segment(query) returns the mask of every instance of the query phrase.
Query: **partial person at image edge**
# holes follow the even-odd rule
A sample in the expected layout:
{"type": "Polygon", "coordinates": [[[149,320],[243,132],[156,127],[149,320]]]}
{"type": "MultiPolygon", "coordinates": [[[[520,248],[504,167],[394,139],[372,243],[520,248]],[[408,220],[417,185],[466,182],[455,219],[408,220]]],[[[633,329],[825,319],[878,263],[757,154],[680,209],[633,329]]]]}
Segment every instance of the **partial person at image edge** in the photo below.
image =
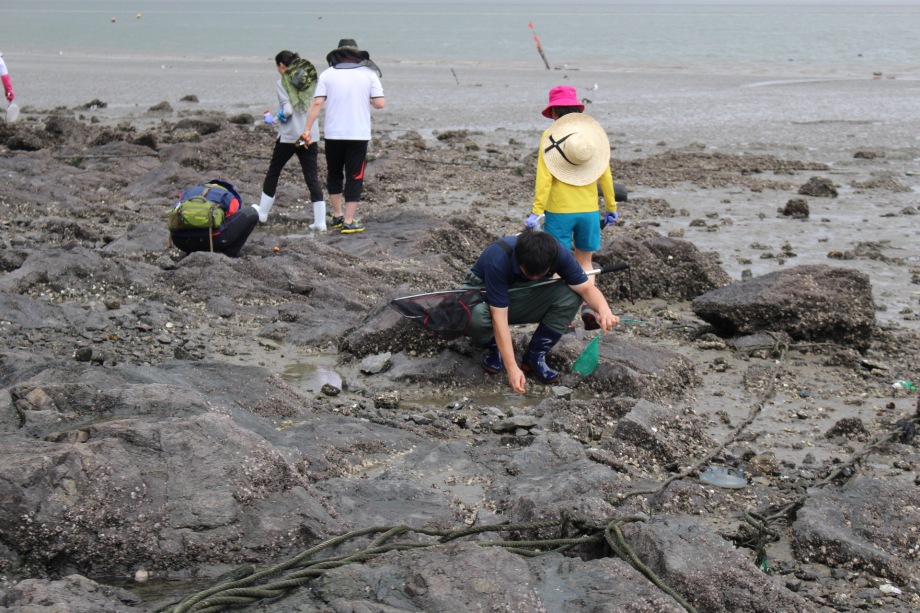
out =
{"type": "Polygon", "coordinates": [[[12,86],[11,79],[7,66],[3,58],[2,52],[0,52],[0,80],[2,83],[7,101],[11,104],[15,98],[15,94],[12,86]]]}

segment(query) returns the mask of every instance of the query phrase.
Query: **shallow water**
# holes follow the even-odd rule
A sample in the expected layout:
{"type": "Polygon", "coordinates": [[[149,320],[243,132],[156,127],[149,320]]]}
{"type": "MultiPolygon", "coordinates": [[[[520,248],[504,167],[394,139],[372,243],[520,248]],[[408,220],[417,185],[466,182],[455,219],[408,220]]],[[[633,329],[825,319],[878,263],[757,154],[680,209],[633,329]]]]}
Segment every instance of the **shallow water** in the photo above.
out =
{"type": "Polygon", "coordinates": [[[423,60],[524,63],[544,67],[534,39],[536,35],[549,65],[585,67],[591,62],[619,66],[667,66],[791,64],[816,70],[845,65],[888,71],[915,64],[920,51],[920,8],[914,4],[850,2],[829,9],[825,3],[721,3],[617,2],[571,3],[498,1],[354,2],[347,4],[282,0],[257,5],[247,0],[137,0],[129,5],[117,0],[33,0],[29,2],[0,1],[0,20],[17,25],[4,31],[3,50],[13,57],[42,53],[80,53],[105,57],[198,58],[269,58],[282,48],[294,49],[318,65],[341,37],[352,37],[377,60],[423,60]]]}

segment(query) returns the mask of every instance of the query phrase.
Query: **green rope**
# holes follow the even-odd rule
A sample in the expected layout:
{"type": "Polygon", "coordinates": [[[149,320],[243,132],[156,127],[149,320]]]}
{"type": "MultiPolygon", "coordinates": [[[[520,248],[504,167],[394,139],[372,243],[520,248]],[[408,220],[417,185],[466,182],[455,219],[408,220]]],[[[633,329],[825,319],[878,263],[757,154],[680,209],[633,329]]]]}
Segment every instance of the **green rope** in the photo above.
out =
{"type": "Polygon", "coordinates": [[[609,522],[605,529],[604,534],[606,542],[617,555],[632,565],[636,570],[640,572],[661,590],[669,595],[690,613],[697,613],[696,609],[679,594],[658,577],[635,553],[626,541],[621,529],[621,523],[644,520],[637,516],[629,516],[609,522]]]}
{"type": "MultiPolygon", "coordinates": [[[[280,597],[305,585],[329,570],[353,563],[362,563],[392,551],[405,551],[436,547],[460,538],[487,533],[519,533],[558,528],[559,537],[546,539],[473,541],[484,547],[501,547],[520,556],[532,557],[565,552],[579,546],[605,542],[614,554],[630,564],[662,591],[670,596],[690,613],[697,613],[692,605],[659,577],[639,557],[627,542],[621,528],[624,523],[645,520],[638,516],[625,516],[600,525],[577,520],[564,511],[559,518],[516,524],[502,523],[449,530],[411,528],[405,525],[381,526],[352,531],[322,542],[281,563],[258,572],[247,564],[218,579],[217,585],[158,610],[167,613],[216,613],[231,607],[247,606],[260,600],[280,597]],[[316,559],[315,555],[353,540],[373,536],[373,540],[363,550],[316,559]],[[432,537],[430,542],[395,540],[410,533],[432,537]]],[[[802,496],[777,510],[760,512],[749,511],[744,514],[746,524],[735,539],[757,550],[757,566],[766,569],[766,544],[779,538],[779,533],[770,527],[805,502],[802,496]]],[[[659,493],[674,481],[696,472],[736,438],[754,420],[773,393],[776,377],[775,373],[745,419],[723,443],[693,466],[671,477],[655,489],[629,491],[611,505],[618,506],[628,497],[659,493]]],[[[837,481],[847,468],[853,467],[867,455],[898,436],[898,429],[879,435],[848,462],[839,465],[814,486],[820,487],[837,481]]],[[[911,420],[920,423],[920,414],[911,420]]]]}
{"type": "MultiPolygon", "coordinates": [[[[767,568],[766,544],[780,540],[780,534],[770,527],[790,518],[806,502],[808,492],[803,492],[794,500],[777,509],[768,515],[769,510],[758,512],[749,510],[744,512],[743,519],[746,523],[740,525],[736,534],[726,536],[737,545],[747,547],[755,551],[756,555],[755,564],[761,568],[767,568]]],[[[865,457],[900,436],[900,426],[896,424],[894,429],[878,434],[858,452],[851,456],[847,461],[837,465],[823,478],[809,485],[809,488],[820,488],[837,482],[841,477],[848,478],[845,471],[855,468],[865,457]]],[[[906,421],[920,425],[920,414],[906,421]]]]}
{"type": "MultiPolygon", "coordinates": [[[[464,536],[492,532],[522,532],[559,527],[561,536],[557,538],[516,540],[473,541],[484,547],[501,547],[517,555],[531,557],[564,552],[578,546],[596,544],[606,541],[614,552],[645,574],[661,589],[683,604],[684,600],[641,562],[613,523],[598,527],[574,520],[568,513],[562,513],[560,518],[517,524],[499,524],[458,529],[449,531],[410,528],[404,525],[371,528],[353,531],[325,541],[281,563],[261,571],[241,577],[223,582],[159,610],[168,613],[216,613],[230,607],[246,606],[265,599],[277,598],[303,586],[331,569],[354,563],[362,563],[388,552],[412,550],[435,547],[464,536]],[[333,557],[309,559],[316,554],[355,539],[377,535],[369,546],[359,551],[333,557]],[[431,542],[390,541],[409,532],[439,538],[431,542]],[[565,536],[571,527],[582,534],[565,536]],[[264,580],[264,585],[253,585],[264,580]]],[[[636,521],[632,517],[617,521],[636,521]]],[[[694,609],[686,605],[688,612],[695,613],[694,609]]]]}
{"type": "Polygon", "coordinates": [[[181,602],[175,608],[165,609],[169,613],[186,613],[193,610],[192,607],[212,595],[231,588],[249,585],[267,577],[277,574],[295,566],[300,562],[323,550],[361,536],[387,531],[392,528],[382,527],[372,527],[347,533],[327,540],[312,548],[308,549],[287,561],[241,579],[219,584],[209,589],[189,597],[181,602]]]}
{"type": "Polygon", "coordinates": [[[601,540],[599,536],[590,536],[581,538],[559,539],[524,541],[492,541],[478,542],[477,544],[484,547],[510,547],[520,548],[533,547],[541,553],[547,553],[549,549],[558,546],[573,546],[581,544],[595,543],[601,540]]]}

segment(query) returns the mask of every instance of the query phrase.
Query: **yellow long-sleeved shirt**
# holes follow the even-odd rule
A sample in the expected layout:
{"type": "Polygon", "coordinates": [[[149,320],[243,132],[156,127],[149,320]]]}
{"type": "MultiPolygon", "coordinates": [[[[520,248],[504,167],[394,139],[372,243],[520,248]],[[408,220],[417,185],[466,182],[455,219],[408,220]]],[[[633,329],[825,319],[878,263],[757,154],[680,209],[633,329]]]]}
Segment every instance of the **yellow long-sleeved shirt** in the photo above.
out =
{"type": "MultiPolygon", "coordinates": [[[[532,213],[539,215],[545,212],[556,213],[573,213],[598,211],[598,206],[596,181],[580,187],[566,183],[557,179],[551,174],[544,161],[544,151],[549,129],[542,134],[537,166],[534,198],[532,213]]],[[[609,164],[597,180],[600,184],[605,201],[607,210],[613,212],[617,208],[613,184],[612,173],[609,164]]]]}

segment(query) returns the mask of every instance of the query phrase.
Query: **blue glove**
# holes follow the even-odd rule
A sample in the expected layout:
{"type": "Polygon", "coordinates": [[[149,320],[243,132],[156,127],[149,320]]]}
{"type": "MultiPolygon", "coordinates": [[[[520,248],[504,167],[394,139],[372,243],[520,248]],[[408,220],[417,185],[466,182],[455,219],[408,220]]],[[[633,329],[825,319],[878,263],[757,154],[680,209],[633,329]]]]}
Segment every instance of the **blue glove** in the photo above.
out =
{"type": "Polygon", "coordinates": [[[608,211],[605,213],[603,226],[605,227],[613,224],[617,221],[619,217],[617,212],[613,211],[614,212],[608,211]]]}
{"type": "Polygon", "coordinates": [[[525,222],[525,226],[529,229],[533,229],[537,227],[539,216],[535,214],[531,213],[525,222]]]}
{"type": "Polygon", "coordinates": [[[286,123],[288,119],[289,118],[285,116],[283,108],[284,107],[280,108],[277,116],[278,120],[282,123],[286,123]]]}

